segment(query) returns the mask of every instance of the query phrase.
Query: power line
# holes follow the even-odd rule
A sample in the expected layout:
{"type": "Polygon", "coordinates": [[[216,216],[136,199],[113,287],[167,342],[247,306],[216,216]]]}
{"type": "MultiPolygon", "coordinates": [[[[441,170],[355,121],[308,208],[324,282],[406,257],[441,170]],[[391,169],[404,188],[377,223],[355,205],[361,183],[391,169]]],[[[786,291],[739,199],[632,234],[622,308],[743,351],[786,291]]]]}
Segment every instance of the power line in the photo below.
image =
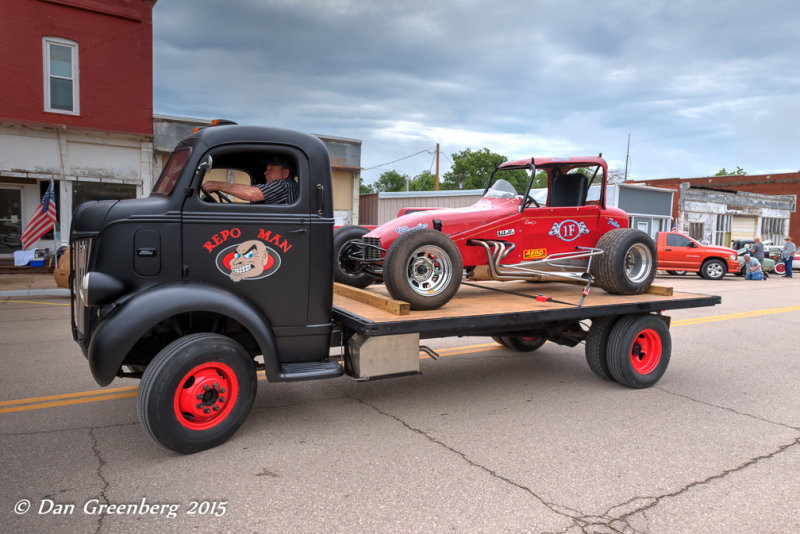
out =
{"type": "Polygon", "coordinates": [[[430,150],[426,149],[418,152],[398,159],[371,167],[367,168],[362,168],[362,171],[366,171],[371,170],[388,165],[410,158],[423,153],[435,154],[435,151],[430,150]]]}

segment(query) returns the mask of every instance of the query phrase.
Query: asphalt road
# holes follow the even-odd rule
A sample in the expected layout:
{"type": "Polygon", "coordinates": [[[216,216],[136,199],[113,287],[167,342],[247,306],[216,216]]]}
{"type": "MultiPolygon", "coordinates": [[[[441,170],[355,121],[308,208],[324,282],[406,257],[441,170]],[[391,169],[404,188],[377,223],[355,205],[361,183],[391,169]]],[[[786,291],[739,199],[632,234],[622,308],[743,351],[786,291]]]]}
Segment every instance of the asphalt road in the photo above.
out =
{"type": "Polygon", "coordinates": [[[118,380],[102,390],[93,382],[83,355],[70,337],[68,300],[58,297],[17,297],[0,299],[0,351],[3,369],[0,402],[1,487],[0,492],[0,532],[177,532],[224,529],[239,532],[476,532],[797,533],[800,523],[800,280],[776,278],[756,282],[730,276],[714,283],[689,275],[659,278],[657,283],[684,291],[723,295],[720,307],[673,311],[671,365],[660,382],[648,390],[633,390],[596,378],[585,363],[583,345],[571,349],[549,343],[531,354],[511,352],[485,338],[441,339],[432,343],[442,354],[440,361],[422,360],[423,375],[364,383],[347,379],[276,385],[262,380],[251,416],[232,439],[217,448],[190,456],[175,454],[152,441],[137,421],[134,380],[118,380]]]}

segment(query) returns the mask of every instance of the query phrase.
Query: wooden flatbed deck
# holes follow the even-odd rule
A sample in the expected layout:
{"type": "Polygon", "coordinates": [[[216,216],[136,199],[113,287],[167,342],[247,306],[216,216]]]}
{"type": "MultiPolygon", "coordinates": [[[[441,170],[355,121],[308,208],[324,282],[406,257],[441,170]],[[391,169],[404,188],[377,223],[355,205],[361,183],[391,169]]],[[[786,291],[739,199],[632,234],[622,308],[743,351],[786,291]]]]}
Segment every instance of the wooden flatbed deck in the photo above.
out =
{"type": "MultiPolygon", "coordinates": [[[[435,310],[413,311],[406,315],[398,315],[339,294],[334,294],[334,319],[354,332],[370,336],[419,332],[421,338],[473,335],[489,335],[525,330],[548,322],[589,319],[602,316],[657,312],[678,309],[711,306],[721,303],[721,297],[686,293],[672,292],[670,288],[651,288],[653,292],[632,296],[614,295],[593,287],[581,306],[582,286],[559,282],[531,283],[515,282],[484,282],[461,286],[455,297],[443,307],[435,310]],[[547,303],[535,299],[538,294],[551,298],[547,303]]],[[[369,287],[369,292],[388,299],[388,293],[383,285],[369,287]]]]}

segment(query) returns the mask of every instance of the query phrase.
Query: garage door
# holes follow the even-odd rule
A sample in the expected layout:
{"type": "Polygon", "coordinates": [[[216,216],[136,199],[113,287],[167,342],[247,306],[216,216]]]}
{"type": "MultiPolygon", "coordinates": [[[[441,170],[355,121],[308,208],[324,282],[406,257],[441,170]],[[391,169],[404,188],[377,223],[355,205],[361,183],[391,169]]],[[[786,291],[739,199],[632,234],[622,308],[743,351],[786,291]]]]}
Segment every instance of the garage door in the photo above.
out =
{"type": "Polygon", "coordinates": [[[731,240],[744,239],[753,239],[756,235],[756,218],[754,217],[734,216],[732,222],[731,240]]]}

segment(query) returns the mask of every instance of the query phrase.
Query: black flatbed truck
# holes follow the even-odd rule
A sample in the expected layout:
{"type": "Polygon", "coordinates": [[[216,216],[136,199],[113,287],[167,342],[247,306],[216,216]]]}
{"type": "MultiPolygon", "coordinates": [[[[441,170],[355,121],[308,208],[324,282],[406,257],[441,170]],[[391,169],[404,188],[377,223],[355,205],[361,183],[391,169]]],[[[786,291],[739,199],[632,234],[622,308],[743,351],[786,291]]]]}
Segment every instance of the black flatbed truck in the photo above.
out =
{"type": "MultiPolygon", "coordinates": [[[[667,310],[716,305],[720,297],[673,293],[667,288],[633,296],[612,295],[597,289],[583,298],[582,288],[568,283],[489,282],[463,286],[455,298],[443,308],[397,315],[342,294],[333,285],[333,210],[330,162],[326,147],[315,137],[288,130],[232,125],[203,129],[178,144],[149,198],[90,202],[76,208],[70,235],[72,330],[99,385],[106,386],[116,377],[141,378],[136,409],[144,428],[160,445],[185,454],[211,448],[227,440],[244,421],[255,399],[256,371],[262,368],[269,382],[335,378],[345,373],[360,381],[418,373],[423,339],[484,334],[513,350],[533,351],[547,341],[572,346],[585,341],[587,364],[599,377],[637,388],[653,386],[667,369],[671,348],[667,310]],[[292,205],[247,204],[202,192],[201,183],[209,178],[251,183],[261,181],[265,161],[276,156],[290,161],[301,193],[292,205]]],[[[390,301],[377,285],[366,300],[390,301]]]]}

